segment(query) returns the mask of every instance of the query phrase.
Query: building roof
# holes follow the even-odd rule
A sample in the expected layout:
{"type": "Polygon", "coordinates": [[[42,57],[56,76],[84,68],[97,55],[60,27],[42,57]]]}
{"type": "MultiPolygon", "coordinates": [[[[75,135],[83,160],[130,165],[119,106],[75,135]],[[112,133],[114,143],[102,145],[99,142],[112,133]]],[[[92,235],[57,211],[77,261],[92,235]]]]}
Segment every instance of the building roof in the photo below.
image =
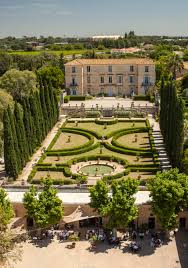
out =
{"type": "Polygon", "coordinates": [[[146,65],[144,64],[151,65],[149,64],[153,65],[154,63],[154,61],[150,59],[146,58],[130,58],[128,59],[76,59],[65,64],[67,66],[91,65],[126,65],[146,65]]]}
{"type": "MultiPolygon", "coordinates": [[[[90,202],[90,193],[88,192],[77,192],[73,191],[69,190],[71,191],[62,192],[58,192],[58,197],[62,200],[63,204],[68,204],[72,205],[77,204],[89,204],[90,202]]],[[[19,190],[9,189],[11,190],[7,190],[8,197],[11,202],[14,203],[23,203],[23,199],[25,191],[23,190],[19,190]]],[[[151,201],[151,199],[149,195],[151,193],[148,191],[138,191],[136,194],[136,200],[135,204],[138,205],[145,204],[151,201]]]]}

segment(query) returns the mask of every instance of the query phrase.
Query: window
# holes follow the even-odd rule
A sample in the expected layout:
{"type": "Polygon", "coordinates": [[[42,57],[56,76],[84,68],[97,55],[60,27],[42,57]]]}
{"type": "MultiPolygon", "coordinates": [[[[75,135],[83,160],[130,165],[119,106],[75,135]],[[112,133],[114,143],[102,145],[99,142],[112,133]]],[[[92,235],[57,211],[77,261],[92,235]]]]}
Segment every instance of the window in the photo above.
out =
{"type": "Polygon", "coordinates": [[[72,84],[73,86],[76,85],[76,81],[75,78],[72,78],[72,84]]]}
{"type": "Polygon", "coordinates": [[[72,73],[76,73],[76,67],[72,67],[72,73]]]}
{"type": "Polygon", "coordinates": [[[91,77],[89,75],[87,78],[87,83],[90,84],[91,82],[91,77]]]}
{"type": "Polygon", "coordinates": [[[144,84],[147,85],[149,84],[150,80],[150,78],[146,76],[145,78],[144,76],[144,84]]]}
{"type": "Polygon", "coordinates": [[[110,72],[111,74],[112,70],[112,66],[108,66],[108,72],[110,72]]]}
{"type": "Polygon", "coordinates": [[[87,72],[90,72],[91,70],[90,66],[87,66],[87,72]]]}
{"type": "Polygon", "coordinates": [[[109,82],[111,85],[112,81],[112,76],[109,76],[109,82]]]}
{"type": "Polygon", "coordinates": [[[129,76],[129,81],[130,83],[134,83],[134,76],[129,76]]]}
{"type": "Polygon", "coordinates": [[[130,72],[134,72],[134,66],[130,66],[130,72]]]}
{"type": "Polygon", "coordinates": [[[118,75],[118,79],[117,80],[118,84],[122,84],[123,82],[123,76],[122,75],[118,75]]]}
{"type": "Polygon", "coordinates": [[[104,77],[102,75],[100,78],[100,83],[103,84],[104,84],[104,77]]]}
{"type": "Polygon", "coordinates": [[[149,66],[145,66],[145,72],[149,72],[149,66]]]}

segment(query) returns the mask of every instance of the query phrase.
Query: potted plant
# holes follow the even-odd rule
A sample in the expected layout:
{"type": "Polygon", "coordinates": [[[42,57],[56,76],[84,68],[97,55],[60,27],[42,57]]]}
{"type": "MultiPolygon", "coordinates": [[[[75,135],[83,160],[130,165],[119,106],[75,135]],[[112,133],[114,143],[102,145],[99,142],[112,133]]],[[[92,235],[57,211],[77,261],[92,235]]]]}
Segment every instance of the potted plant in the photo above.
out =
{"type": "Polygon", "coordinates": [[[74,234],[69,236],[69,240],[72,241],[71,247],[74,248],[75,248],[76,244],[76,241],[79,241],[79,239],[78,235],[74,234]]]}

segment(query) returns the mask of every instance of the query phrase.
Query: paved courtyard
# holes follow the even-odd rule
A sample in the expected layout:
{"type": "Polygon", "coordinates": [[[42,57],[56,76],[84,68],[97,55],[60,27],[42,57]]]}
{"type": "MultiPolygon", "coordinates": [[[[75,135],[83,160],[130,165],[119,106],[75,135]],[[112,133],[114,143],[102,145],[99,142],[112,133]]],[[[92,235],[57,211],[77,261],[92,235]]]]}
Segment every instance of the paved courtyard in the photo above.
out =
{"type": "MultiPolygon", "coordinates": [[[[81,106],[82,102],[83,104],[84,102],[85,108],[92,108],[92,105],[94,108],[97,104],[100,107],[106,108],[117,107],[118,103],[121,108],[122,106],[125,108],[131,107],[131,102],[132,104],[133,100],[129,98],[123,98],[107,97],[101,98],[103,97],[98,97],[98,98],[90,100],[82,101],[71,101],[68,103],[63,104],[64,107],[71,106],[81,106]]],[[[134,104],[134,106],[145,106],[152,107],[153,105],[154,104],[147,101],[135,101],[134,104]]]]}
{"type": "Polygon", "coordinates": [[[16,264],[13,268],[60,268],[64,267],[69,268],[138,268],[184,268],[188,267],[188,256],[187,251],[188,233],[180,233],[168,243],[164,243],[162,247],[155,249],[151,248],[149,240],[145,239],[142,243],[142,250],[138,253],[132,254],[128,249],[126,242],[125,242],[119,247],[113,247],[103,243],[94,250],[91,250],[89,242],[85,241],[77,242],[75,249],[68,249],[67,246],[71,243],[61,243],[56,240],[48,244],[41,244],[45,242],[39,242],[38,246],[30,243],[23,244],[23,256],[22,261],[16,264]]]}

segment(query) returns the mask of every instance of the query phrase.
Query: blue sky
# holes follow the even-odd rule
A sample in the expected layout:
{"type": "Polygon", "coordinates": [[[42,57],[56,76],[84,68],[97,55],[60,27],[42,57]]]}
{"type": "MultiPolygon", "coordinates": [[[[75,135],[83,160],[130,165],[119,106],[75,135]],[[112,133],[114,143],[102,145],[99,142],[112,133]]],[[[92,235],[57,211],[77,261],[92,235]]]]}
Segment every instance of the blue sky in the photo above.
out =
{"type": "Polygon", "coordinates": [[[187,13],[188,7],[188,0],[180,0],[178,1],[172,0],[88,0],[15,0],[0,0],[0,37],[9,35],[18,36],[28,35],[29,36],[34,35],[38,36],[43,35],[64,36],[88,36],[96,34],[123,34],[132,30],[139,34],[176,35],[188,35],[188,17],[187,13]]]}

